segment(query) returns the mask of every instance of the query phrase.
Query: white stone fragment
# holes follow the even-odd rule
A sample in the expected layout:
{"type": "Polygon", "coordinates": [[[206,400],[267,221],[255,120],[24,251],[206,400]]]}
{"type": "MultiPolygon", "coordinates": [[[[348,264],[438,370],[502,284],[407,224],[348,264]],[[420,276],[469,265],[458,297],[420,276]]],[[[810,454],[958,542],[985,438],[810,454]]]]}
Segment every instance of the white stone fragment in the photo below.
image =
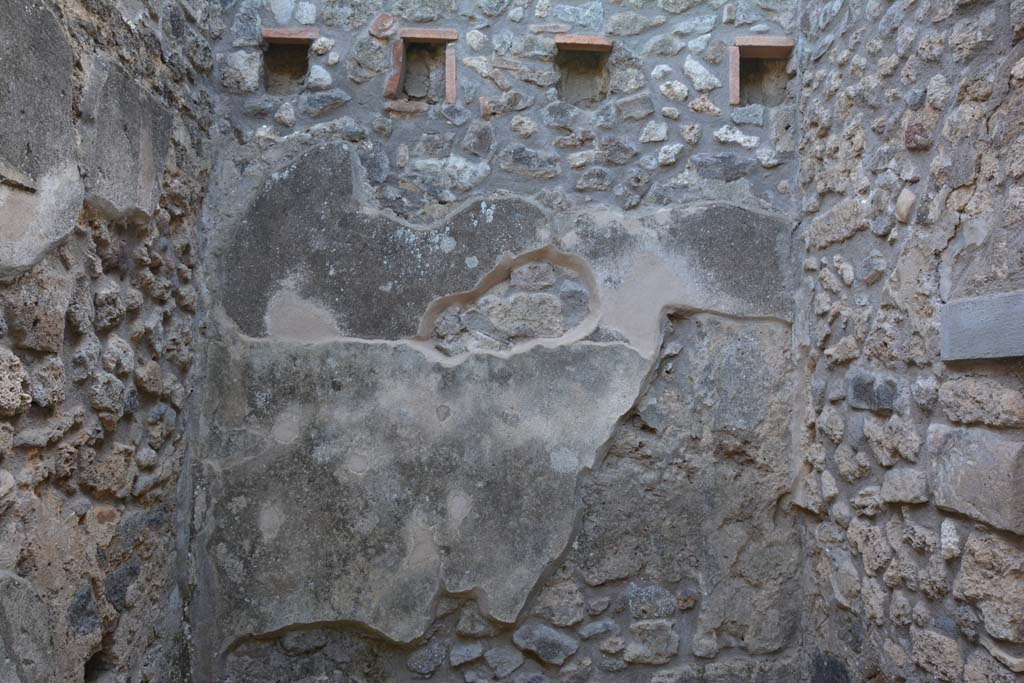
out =
{"type": "Polygon", "coordinates": [[[696,89],[701,92],[707,92],[715,89],[721,87],[721,81],[704,66],[700,61],[689,55],[685,59],[683,67],[686,74],[692,81],[696,89]]]}
{"type": "Polygon", "coordinates": [[[745,134],[732,125],[726,124],[714,132],[714,137],[716,141],[725,144],[736,144],[747,149],[754,149],[759,143],[759,137],[745,134]]]}

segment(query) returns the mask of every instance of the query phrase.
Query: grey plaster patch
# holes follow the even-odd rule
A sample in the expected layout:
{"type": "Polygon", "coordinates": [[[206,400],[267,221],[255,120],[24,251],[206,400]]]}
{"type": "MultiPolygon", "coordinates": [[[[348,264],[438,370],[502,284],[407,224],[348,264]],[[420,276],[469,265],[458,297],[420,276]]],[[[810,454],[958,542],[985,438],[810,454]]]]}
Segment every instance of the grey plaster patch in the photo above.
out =
{"type": "Polygon", "coordinates": [[[248,336],[267,335],[267,304],[291,281],[296,297],[322,303],[343,335],[391,339],[414,336],[418,319],[432,299],[453,292],[470,290],[476,283],[478,274],[464,264],[471,258],[486,266],[496,263],[503,254],[520,252],[534,244],[538,230],[546,225],[542,211],[531,203],[516,199],[481,200],[464,206],[435,228],[413,228],[383,215],[359,210],[353,198],[352,164],[347,146],[336,144],[320,145],[270,177],[237,225],[225,235],[216,249],[222,254],[221,284],[224,309],[248,336]]]}
{"type": "Polygon", "coordinates": [[[86,196],[89,203],[111,217],[142,215],[141,220],[155,211],[160,191],[160,185],[170,146],[172,119],[171,112],[135,82],[118,65],[100,60],[93,64],[83,98],[81,129],[86,196]]]}
{"type": "Polygon", "coordinates": [[[13,2],[0,5],[0,131],[0,166],[10,170],[3,177],[15,176],[31,181],[35,191],[7,182],[0,183],[0,280],[9,279],[30,268],[48,251],[71,232],[81,209],[82,186],[78,171],[72,116],[72,54],[61,27],[50,11],[38,3],[13,2]],[[30,82],[33,87],[19,87],[30,82]]]}
{"type": "Polygon", "coordinates": [[[202,495],[210,501],[210,510],[196,521],[201,532],[194,547],[199,563],[199,585],[193,607],[197,612],[197,644],[211,654],[242,637],[310,623],[354,621],[399,643],[417,639],[432,622],[432,602],[440,589],[455,593],[475,591],[487,615],[504,622],[514,621],[544,569],[561,554],[573,531],[578,474],[593,465],[620,418],[631,407],[647,374],[650,363],[626,344],[581,342],[554,348],[537,348],[507,357],[471,354],[460,364],[446,367],[408,344],[348,341],[299,345],[254,339],[213,350],[209,369],[208,422],[202,495]]]}
{"type": "Polygon", "coordinates": [[[791,285],[786,274],[788,263],[788,224],[783,218],[724,204],[710,204],[661,211],[635,218],[614,212],[573,216],[575,227],[560,238],[559,246],[586,259],[599,283],[602,301],[602,324],[619,330],[645,353],[653,353],[665,309],[712,310],[734,315],[761,316],[785,320],[791,316],[791,285]]]}

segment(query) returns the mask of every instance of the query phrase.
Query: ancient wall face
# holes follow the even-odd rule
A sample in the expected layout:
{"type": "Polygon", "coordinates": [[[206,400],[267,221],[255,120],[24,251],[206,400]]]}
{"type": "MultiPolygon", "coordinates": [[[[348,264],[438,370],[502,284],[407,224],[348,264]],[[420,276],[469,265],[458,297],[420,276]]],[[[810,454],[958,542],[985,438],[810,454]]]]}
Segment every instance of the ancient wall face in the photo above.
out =
{"type": "Polygon", "coordinates": [[[785,38],[797,16],[791,4],[664,3],[628,6],[599,3],[336,4],[238,3],[227,10],[214,62],[221,104],[217,162],[204,210],[209,236],[210,335],[202,373],[208,379],[196,437],[193,592],[188,605],[197,680],[558,680],[785,680],[801,674],[801,522],[785,502],[795,473],[790,445],[791,327],[794,258],[796,60],[769,59],[744,76],[743,105],[730,108],[728,47],[740,36],[785,38]],[[607,34],[612,51],[583,55],[557,49],[559,38],[572,33],[607,34]],[[458,39],[436,49],[401,42],[409,31],[453,29],[458,39]],[[282,27],[309,39],[307,68],[275,42],[282,27]],[[394,49],[406,60],[405,82],[392,80],[394,49]]]}
{"type": "Polygon", "coordinates": [[[795,333],[804,359],[806,422],[797,438],[806,465],[797,503],[809,512],[807,646],[820,680],[1013,681],[1021,678],[1024,615],[1022,446],[1024,435],[1024,370],[1012,326],[1021,309],[998,315],[1002,325],[985,321],[1006,302],[1019,301],[1021,286],[1024,93],[1024,6],[1019,2],[932,2],[831,2],[809,7],[801,24],[808,50],[802,68],[800,178],[806,258],[795,333]]]}
{"type": "Polygon", "coordinates": [[[0,289],[0,603],[0,680],[7,682],[186,680],[179,571],[176,559],[176,490],[185,460],[195,317],[199,306],[197,214],[208,172],[210,103],[199,83],[211,66],[205,2],[19,2],[0,3],[0,289]]]}
{"type": "MultiPolygon", "coordinates": [[[[230,125],[246,146],[266,146],[311,127],[354,146],[362,168],[359,179],[367,202],[420,225],[445,217],[453,204],[471,195],[504,190],[533,197],[555,211],[597,204],[628,209],[674,205],[691,199],[730,200],[781,211],[794,205],[796,81],[789,81],[797,66],[784,59],[764,60],[762,75],[747,75],[742,106],[729,106],[729,49],[737,36],[788,36],[795,30],[796,2],[733,3],[666,0],[646,3],[578,2],[380,2],[245,1],[233,4],[224,19],[227,28],[217,48],[217,76],[230,125]],[[285,27],[315,32],[306,73],[300,69],[289,90],[278,86],[280,69],[261,40],[261,31],[285,27]],[[412,42],[404,81],[390,100],[384,94],[395,73],[392,57],[403,31],[452,29],[450,71],[443,59],[420,59],[412,42]],[[575,52],[557,48],[556,41],[569,34],[596,34],[614,44],[610,52],[575,52]],[[431,91],[431,83],[448,75],[455,82],[451,100],[431,91]]],[[[250,170],[248,159],[223,170],[244,177],[250,170]]]]}

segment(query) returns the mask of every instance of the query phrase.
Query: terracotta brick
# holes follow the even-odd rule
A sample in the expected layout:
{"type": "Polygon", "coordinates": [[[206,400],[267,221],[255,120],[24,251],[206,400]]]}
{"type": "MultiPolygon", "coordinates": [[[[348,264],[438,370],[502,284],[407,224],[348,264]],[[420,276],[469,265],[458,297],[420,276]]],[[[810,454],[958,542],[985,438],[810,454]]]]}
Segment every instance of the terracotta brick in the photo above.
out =
{"type": "Polygon", "coordinates": [[[458,40],[458,32],[454,29],[428,29],[406,28],[399,31],[399,36],[403,41],[411,43],[446,43],[458,40]]]}
{"type": "Polygon", "coordinates": [[[385,85],[384,96],[388,99],[393,99],[397,98],[401,90],[403,84],[405,72],[404,64],[405,54],[405,46],[403,40],[398,40],[391,43],[392,71],[387,80],[385,85]]]}
{"type": "Polygon", "coordinates": [[[373,20],[368,28],[369,34],[380,39],[385,39],[394,33],[395,29],[395,18],[391,15],[387,13],[381,13],[373,20]]]}
{"type": "Polygon", "coordinates": [[[320,33],[319,29],[303,28],[264,28],[261,32],[262,42],[270,44],[310,44],[320,37],[320,33]]]}
{"type": "Polygon", "coordinates": [[[457,56],[455,44],[450,43],[446,45],[445,56],[445,103],[454,105],[457,101],[457,56]]]}
{"type": "Polygon", "coordinates": [[[729,103],[734,106],[739,105],[741,100],[740,85],[740,60],[741,62],[740,48],[732,45],[729,49],[729,103]]]}
{"type": "Polygon", "coordinates": [[[579,51],[608,52],[612,51],[613,44],[611,40],[605,36],[597,35],[569,34],[555,35],[555,42],[558,50],[579,51]]]}
{"type": "Polygon", "coordinates": [[[743,58],[775,59],[787,59],[795,45],[794,39],[784,36],[740,36],[735,38],[735,44],[743,58]]]}

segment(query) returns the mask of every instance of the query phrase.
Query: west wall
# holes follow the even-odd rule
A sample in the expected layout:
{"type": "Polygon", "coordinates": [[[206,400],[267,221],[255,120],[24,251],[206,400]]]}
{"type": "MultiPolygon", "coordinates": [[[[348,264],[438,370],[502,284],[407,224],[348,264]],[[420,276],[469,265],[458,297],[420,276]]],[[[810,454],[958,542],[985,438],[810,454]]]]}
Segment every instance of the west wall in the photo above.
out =
{"type": "Polygon", "coordinates": [[[186,459],[196,314],[200,307],[198,216],[209,167],[212,105],[203,83],[212,66],[211,15],[205,2],[43,2],[34,0],[0,3],[0,317],[0,629],[0,680],[7,682],[186,681],[182,571],[177,562],[177,485],[186,459]]]}

